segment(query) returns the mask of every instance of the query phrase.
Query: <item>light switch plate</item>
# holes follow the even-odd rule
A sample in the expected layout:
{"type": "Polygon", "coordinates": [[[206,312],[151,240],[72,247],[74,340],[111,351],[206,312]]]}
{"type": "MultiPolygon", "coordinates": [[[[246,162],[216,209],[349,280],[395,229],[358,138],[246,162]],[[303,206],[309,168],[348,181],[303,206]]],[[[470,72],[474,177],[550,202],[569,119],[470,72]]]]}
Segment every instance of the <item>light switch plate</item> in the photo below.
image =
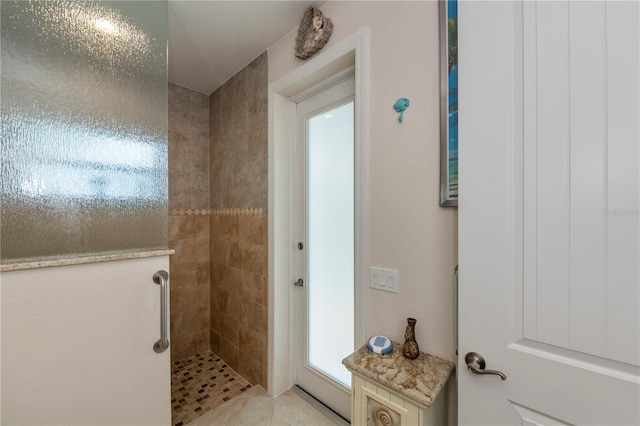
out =
{"type": "Polygon", "coordinates": [[[393,293],[399,293],[398,272],[397,270],[375,267],[370,267],[370,287],[376,289],[393,293]]]}

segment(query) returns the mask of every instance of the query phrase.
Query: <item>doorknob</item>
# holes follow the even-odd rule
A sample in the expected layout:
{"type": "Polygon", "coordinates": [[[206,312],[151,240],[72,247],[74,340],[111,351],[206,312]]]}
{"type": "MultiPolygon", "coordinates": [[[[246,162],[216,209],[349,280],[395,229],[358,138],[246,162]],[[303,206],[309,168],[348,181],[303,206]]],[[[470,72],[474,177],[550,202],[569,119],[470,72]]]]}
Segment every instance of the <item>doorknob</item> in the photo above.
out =
{"type": "Polygon", "coordinates": [[[303,287],[304,286],[304,282],[300,277],[294,284],[299,287],[303,287]]]}
{"type": "Polygon", "coordinates": [[[479,354],[474,352],[470,352],[465,355],[465,361],[467,365],[468,370],[475,374],[484,375],[488,374],[492,374],[500,376],[502,380],[506,380],[507,378],[505,374],[499,371],[495,370],[485,370],[486,364],[484,358],[479,354]]]}

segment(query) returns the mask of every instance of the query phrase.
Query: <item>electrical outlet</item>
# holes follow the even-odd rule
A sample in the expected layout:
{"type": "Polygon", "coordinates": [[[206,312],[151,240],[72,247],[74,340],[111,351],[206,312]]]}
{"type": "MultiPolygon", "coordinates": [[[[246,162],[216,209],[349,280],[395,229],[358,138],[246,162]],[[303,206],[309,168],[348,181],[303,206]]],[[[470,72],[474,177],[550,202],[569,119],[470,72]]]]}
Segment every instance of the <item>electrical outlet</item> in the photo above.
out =
{"type": "Polygon", "coordinates": [[[398,272],[399,271],[390,269],[374,267],[370,267],[370,287],[376,289],[389,292],[395,293],[399,293],[398,272]]]}

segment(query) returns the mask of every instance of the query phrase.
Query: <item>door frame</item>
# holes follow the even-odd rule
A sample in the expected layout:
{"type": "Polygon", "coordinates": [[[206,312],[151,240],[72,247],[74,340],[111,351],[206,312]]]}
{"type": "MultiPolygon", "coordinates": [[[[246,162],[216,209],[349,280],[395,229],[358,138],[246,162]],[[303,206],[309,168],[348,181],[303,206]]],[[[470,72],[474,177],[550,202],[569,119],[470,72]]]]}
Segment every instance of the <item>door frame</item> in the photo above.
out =
{"type": "Polygon", "coordinates": [[[268,92],[269,137],[268,146],[268,200],[269,204],[268,223],[268,394],[275,396],[295,386],[295,337],[293,283],[294,261],[293,257],[294,233],[293,203],[295,192],[293,177],[295,173],[295,139],[296,103],[343,79],[347,74],[355,74],[355,179],[355,232],[355,340],[364,342],[366,338],[366,293],[368,281],[368,167],[369,115],[368,98],[369,76],[369,29],[365,27],[323,52],[270,85],[268,92]]]}

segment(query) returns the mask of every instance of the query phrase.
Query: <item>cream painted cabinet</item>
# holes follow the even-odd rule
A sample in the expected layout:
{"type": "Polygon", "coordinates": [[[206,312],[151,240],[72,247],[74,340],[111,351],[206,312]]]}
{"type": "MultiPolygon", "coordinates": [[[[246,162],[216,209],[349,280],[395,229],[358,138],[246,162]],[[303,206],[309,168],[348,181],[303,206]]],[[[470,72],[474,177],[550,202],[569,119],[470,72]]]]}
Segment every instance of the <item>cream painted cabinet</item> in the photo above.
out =
{"type": "Polygon", "coordinates": [[[410,360],[403,357],[400,344],[394,343],[394,350],[388,355],[379,355],[371,352],[364,346],[348,357],[342,363],[352,372],[352,425],[357,426],[363,425],[382,426],[446,425],[446,400],[447,382],[454,368],[453,363],[422,352],[416,360],[410,360]]]}
{"type": "Polygon", "coordinates": [[[419,425],[423,426],[432,425],[441,425],[446,424],[446,385],[442,394],[433,403],[430,407],[426,407],[386,387],[353,373],[352,386],[353,391],[352,408],[352,425],[359,425],[410,426],[419,425]]]}

